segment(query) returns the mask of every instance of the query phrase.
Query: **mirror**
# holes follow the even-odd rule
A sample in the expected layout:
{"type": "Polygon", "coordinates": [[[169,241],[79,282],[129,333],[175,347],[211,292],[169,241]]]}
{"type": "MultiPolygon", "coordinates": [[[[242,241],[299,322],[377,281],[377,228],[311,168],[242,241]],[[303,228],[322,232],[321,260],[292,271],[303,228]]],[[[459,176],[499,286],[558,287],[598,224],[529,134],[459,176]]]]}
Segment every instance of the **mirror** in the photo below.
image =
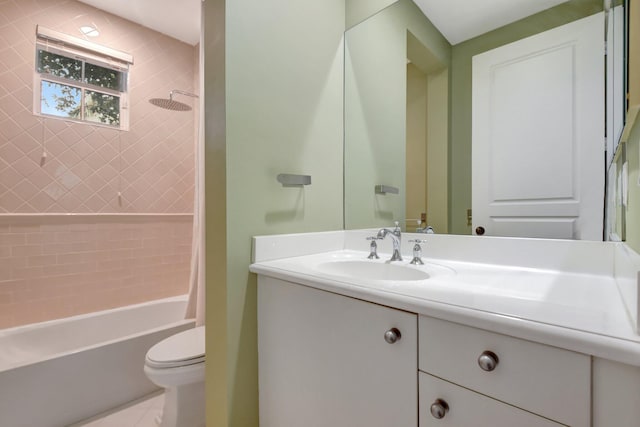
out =
{"type": "Polygon", "coordinates": [[[447,187],[434,183],[447,181],[448,93],[448,67],[451,60],[450,44],[426,19],[418,7],[409,0],[401,0],[347,31],[345,38],[345,223],[348,229],[387,225],[398,219],[412,218],[419,219],[427,204],[443,208],[432,210],[431,226],[446,229],[447,187]],[[374,192],[375,185],[390,187],[392,192],[374,192]]]}
{"type": "Polygon", "coordinates": [[[571,0],[485,34],[452,46],[411,0],[399,0],[350,28],[345,32],[345,116],[344,221],[345,229],[352,229],[388,226],[398,219],[408,232],[429,224],[438,233],[471,234],[471,224],[468,215],[472,200],[471,153],[472,57],[495,48],[600,12],[603,8],[602,0],[571,0]],[[376,191],[377,186],[398,189],[397,193],[376,191]],[[419,225],[422,213],[426,213],[426,222],[419,225]]]}

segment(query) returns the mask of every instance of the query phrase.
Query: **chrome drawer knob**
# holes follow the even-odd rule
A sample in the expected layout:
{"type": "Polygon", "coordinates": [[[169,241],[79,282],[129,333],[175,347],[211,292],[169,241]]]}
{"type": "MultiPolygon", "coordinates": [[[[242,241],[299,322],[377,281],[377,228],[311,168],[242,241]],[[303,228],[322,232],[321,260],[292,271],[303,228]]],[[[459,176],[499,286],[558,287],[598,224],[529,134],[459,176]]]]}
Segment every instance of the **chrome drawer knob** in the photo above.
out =
{"type": "Polygon", "coordinates": [[[384,337],[385,341],[390,344],[393,344],[400,340],[401,336],[399,329],[395,328],[393,328],[385,332],[384,337]]]}
{"type": "Polygon", "coordinates": [[[447,403],[443,400],[442,399],[438,399],[431,405],[430,410],[432,416],[437,419],[441,419],[445,417],[446,413],[449,411],[449,407],[447,403]]]}
{"type": "Polygon", "coordinates": [[[494,353],[490,351],[484,351],[478,358],[478,364],[482,370],[489,372],[494,371],[497,366],[499,362],[498,356],[494,353]]]}

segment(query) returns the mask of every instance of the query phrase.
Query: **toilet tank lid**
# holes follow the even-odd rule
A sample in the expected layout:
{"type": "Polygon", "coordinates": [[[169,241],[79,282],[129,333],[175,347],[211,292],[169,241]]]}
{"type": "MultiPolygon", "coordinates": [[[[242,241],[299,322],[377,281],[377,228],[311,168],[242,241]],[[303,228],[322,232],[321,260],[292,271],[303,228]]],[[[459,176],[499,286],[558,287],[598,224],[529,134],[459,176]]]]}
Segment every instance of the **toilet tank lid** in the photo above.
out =
{"type": "Polygon", "coordinates": [[[146,356],[147,360],[159,364],[178,362],[186,362],[195,359],[202,359],[205,353],[205,327],[197,327],[179,333],[169,337],[159,342],[149,349],[146,356]]]}

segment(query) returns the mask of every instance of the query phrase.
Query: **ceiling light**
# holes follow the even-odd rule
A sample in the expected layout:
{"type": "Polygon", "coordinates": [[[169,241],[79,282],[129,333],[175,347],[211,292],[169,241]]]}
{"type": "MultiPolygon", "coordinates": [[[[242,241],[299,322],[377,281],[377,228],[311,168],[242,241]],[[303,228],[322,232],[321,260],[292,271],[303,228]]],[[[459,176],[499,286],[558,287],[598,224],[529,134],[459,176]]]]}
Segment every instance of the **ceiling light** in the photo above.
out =
{"type": "Polygon", "coordinates": [[[95,26],[81,26],[80,28],[80,32],[86,36],[91,37],[96,37],[100,34],[98,30],[95,26]]]}

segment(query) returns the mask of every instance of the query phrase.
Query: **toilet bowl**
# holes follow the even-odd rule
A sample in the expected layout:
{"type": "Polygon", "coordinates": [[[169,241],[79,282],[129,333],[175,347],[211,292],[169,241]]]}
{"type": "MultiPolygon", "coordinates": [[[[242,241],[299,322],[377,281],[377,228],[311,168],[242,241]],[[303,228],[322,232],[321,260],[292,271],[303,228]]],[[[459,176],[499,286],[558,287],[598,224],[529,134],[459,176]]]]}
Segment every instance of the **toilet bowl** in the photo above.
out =
{"type": "Polygon", "coordinates": [[[165,389],[165,401],[159,427],[205,427],[205,387],[204,383],[205,375],[205,332],[204,327],[196,327],[169,337],[150,348],[146,355],[144,370],[148,378],[155,384],[165,389]]]}

